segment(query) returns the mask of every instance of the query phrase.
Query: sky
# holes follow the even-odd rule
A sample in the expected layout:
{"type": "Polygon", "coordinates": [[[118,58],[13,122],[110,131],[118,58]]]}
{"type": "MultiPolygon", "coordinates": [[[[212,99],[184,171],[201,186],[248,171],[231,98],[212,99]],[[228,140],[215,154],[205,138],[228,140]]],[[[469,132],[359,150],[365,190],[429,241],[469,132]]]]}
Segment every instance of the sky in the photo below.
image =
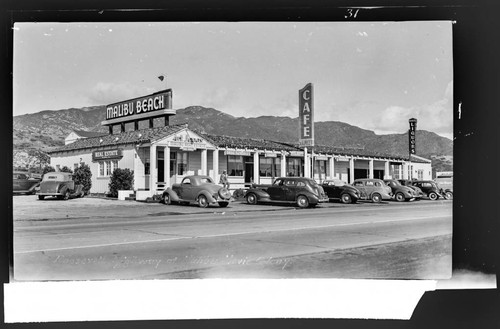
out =
{"type": "Polygon", "coordinates": [[[453,135],[453,78],[452,23],[448,21],[415,21],[411,22],[173,22],[111,23],[16,23],[14,29],[13,116],[44,111],[105,105],[149,94],[168,88],[173,89],[173,109],[196,105],[213,108],[236,117],[256,117],[265,115],[298,117],[298,91],[308,83],[313,83],[315,121],[340,121],[374,131],[378,134],[401,133],[408,131],[408,118],[418,118],[418,129],[428,130],[451,139],[453,135]],[[161,75],[167,77],[162,81],[157,77],[161,75]]]}

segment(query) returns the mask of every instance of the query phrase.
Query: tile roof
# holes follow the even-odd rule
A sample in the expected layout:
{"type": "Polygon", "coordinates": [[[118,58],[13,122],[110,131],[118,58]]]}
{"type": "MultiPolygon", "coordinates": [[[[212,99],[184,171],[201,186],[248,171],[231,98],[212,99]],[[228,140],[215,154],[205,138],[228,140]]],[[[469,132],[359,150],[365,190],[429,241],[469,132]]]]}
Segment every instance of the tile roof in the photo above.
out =
{"type": "Polygon", "coordinates": [[[107,146],[114,146],[133,143],[145,143],[155,141],[163,138],[181,130],[186,128],[186,125],[171,125],[169,126],[165,126],[153,128],[150,128],[110,135],[108,134],[102,136],[79,139],[72,143],[50,151],[46,153],[51,154],[66,151],[93,148],[107,146]]]}
{"type": "Polygon", "coordinates": [[[92,137],[97,137],[107,135],[107,133],[103,132],[86,131],[82,130],[74,130],[73,132],[79,136],[87,138],[92,137]]]}
{"type": "MultiPolygon", "coordinates": [[[[173,134],[183,129],[187,128],[187,124],[174,125],[144,129],[111,135],[107,134],[101,136],[79,139],[72,143],[48,152],[50,154],[72,150],[92,148],[106,146],[113,146],[134,143],[145,143],[161,139],[173,134]]],[[[244,138],[240,137],[213,135],[191,130],[219,148],[226,148],[251,149],[283,151],[302,151],[303,149],[296,144],[260,139],[244,138]]],[[[399,160],[408,160],[408,156],[381,153],[367,150],[360,148],[347,148],[323,145],[316,145],[314,148],[315,153],[330,154],[349,156],[374,157],[399,160]]],[[[420,157],[412,157],[411,161],[419,163],[427,163],[431,161],[420,157]]]]}
{"type": "Polygon", "coordinates": [[[243,138],[239,137],[213,135],[198,133],[200,135],[204,138],[211,142],[218,147],[237,148],[241,149],[244,148],[252,149],[269,150],[282,151],[280,150],[289,151],[301,150],[291,144],[286,143],[260,139],[243,138]]]}

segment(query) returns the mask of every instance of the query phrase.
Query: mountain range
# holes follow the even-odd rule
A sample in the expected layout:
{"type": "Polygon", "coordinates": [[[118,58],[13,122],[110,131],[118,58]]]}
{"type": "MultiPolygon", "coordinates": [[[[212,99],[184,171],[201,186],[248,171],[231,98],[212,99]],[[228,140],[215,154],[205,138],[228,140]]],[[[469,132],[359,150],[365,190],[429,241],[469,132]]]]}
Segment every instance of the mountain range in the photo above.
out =
{"type": "MultiPolygon", "coordinates": [[[[42,165],[47,159],[44,153],[59,146],[64,145],[64,139],[72,130],[81,130],[107,132],[107,128],[101,126],[101,122],[105,120],[105,106],[74,108],[52,111],[42,111],[37,113],[14,116],[13,121],[13,134],[14,166],[21,167],[42,165]]],[[[170,124],[188,123],[190,129],[204,133],[219,135],[264,139],[293,143],[298,142],[298,118],[267,116],[251,118],[235,117],[212,108],[208,108],[200,106],[191,106],[181,109],[177,109],[177,115],[170,117],[170,124]]],[[[320,145],[330,145],[338,147],[349,147],[362,148],[387,154],[402,155],[408,155],[408,137],[407,132],[399,134],[377,135],[372,131],[363,129],[346,123],[335,121],[315,122],[315,144],[320,145]]],[[[439,171],[451,171],[453,158],[453,142],[432,132],[421,130],[416,130],[417,155],[433,160],[433,169],[439,171]]]]}

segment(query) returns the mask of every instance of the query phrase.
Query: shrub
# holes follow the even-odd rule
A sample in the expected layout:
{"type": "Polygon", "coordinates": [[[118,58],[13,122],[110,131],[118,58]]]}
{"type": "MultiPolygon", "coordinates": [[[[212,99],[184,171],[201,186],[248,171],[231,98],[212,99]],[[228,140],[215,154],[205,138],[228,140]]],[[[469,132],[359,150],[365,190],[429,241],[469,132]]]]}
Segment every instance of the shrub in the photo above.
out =
{"type": "Polygon", "coordinates": [[[55,172],[55,168],[51,167],[53,166],[48,165],[44,167],[42,171],[42,176],[49,172],[55,172]]]}
{"type": "Polygon", "coordinates": [[[72,169],[68,168],[70,167],[64,166],[59,170],[62,172],[73,173],[72,169]]]}
{"type": "Polygon", "coordinates": [[[92,185],[92,181],[91,180],[92,174],[90,168],[87,164],[83,164],[78,167],[75,171],[73,175],[73,178],[75,182],[75,184],[79,184],[83,185],[83,190],[85,194],[88,194],[90,190],[92,185]]]}
{"type": "Polygon", "coordinates": [[[110,196],[114,197],[118,197],[118,190],[133,190],[134,173],[129,169],[124,169],[116,168],[113,172],[110,179],[109,188],[110,196]]]}

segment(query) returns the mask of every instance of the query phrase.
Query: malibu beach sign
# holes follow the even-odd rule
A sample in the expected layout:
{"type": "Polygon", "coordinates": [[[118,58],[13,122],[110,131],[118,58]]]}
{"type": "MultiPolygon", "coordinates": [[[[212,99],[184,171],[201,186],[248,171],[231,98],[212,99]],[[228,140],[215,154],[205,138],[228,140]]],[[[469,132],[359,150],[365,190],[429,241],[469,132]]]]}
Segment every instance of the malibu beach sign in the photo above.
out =
{"type": "Polygon", "coordinates": [[[134,99],[112,104],[106,107],[106,120],[121,118],[129,116],[137,115],[165,109],[169,108],[171,104],[171,90],[167,90],[162,92],[134,99]]]}

